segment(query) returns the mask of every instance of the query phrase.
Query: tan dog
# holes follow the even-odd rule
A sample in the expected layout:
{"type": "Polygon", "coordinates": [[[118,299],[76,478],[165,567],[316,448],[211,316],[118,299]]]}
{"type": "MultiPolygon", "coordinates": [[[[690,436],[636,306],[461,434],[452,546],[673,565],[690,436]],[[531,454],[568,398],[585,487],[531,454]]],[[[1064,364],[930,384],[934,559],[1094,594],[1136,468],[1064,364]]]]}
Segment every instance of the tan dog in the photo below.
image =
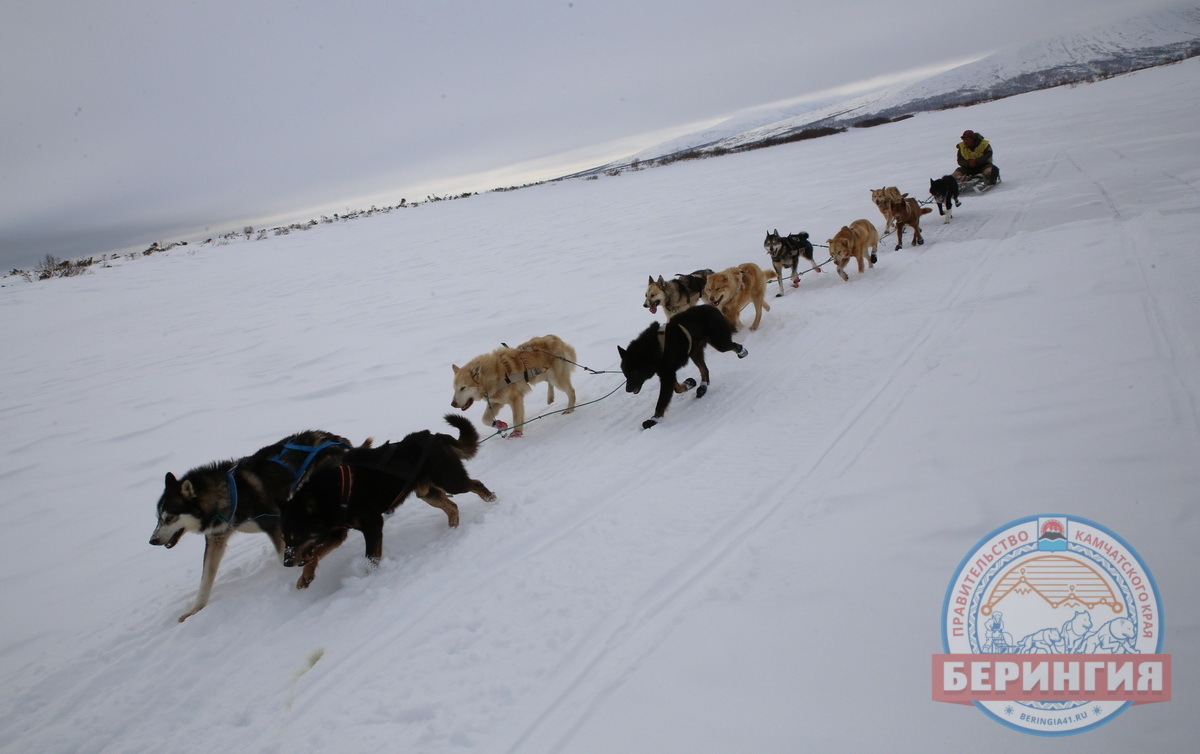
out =
{"type": "Polygon", "coordinates": [[[709,275],[704,288],[703,297],[706,302],[718,308],[726,318],[735,332],[741,328],[740,311],[748,304],[753,303],[755,310],[755,317],[749,329],[756,330],[760,323],[762,311],[771,309],[765,300],[766,282],[776,279],[774,275],[766,272],[754,263],[749,262],[709,275]]]}
{"type": "Polygon", "coordinates": [[[554,387],[564,390],[568,397],[568,408],[561,413],[570,413],[576,404],[576,395],[570,379],[576,356],[574,349],[554,334],[530,339],[516,348],[502,347],[474,358],[461,367],[453,364],[454,382],[454,394],[451,406],[466,411],[477,399],[487,402],[482,419],[483,424],[505,430],[510,426],[496,418],[497,411],[504,405],[511,405],[513,418],[511,437],[523,436],[522,426],[525,422],[524,398],[534,384],[544,382],[548,384],[547,404],[555,400],[554,387]]]}
{"type": "Polygon", "coordinates": [[[892,214],[895,220],[898,240],[895,250],[902,249],[904,227],[909,225],[913,230],[912,245],[923,245],[923,238],[920,226],[920,217],[933,211],[931,207],[921,207],[919,201],[906,195],[900,200],[893,200],[890,205],[892,214]]]}
{"type": "Polygon", "coordinates": [[[877,251],[879,240],[879,234],[873,223],[865,219],[854,220],[849,226],[843,226],[827,243],[838,274],[845,282],[850,279],[844,269],[852,258],[857,260],[859,274],[864,273],[864,257],[866,257],[868,266],[872,267],[877,260],[877,251]],[[870,254],[866,253],[870,246],[870,254]]]}
{"type": "Polygon", "coordinates": [[[886,221],[884,234],[891,232],[894,226],[894,218],[891,207],[894,201],[902,201],[908,194],[902,194],[897,187],[892,186],[879,189],[871,189],[872,200],[883,215],[886,221]]]}

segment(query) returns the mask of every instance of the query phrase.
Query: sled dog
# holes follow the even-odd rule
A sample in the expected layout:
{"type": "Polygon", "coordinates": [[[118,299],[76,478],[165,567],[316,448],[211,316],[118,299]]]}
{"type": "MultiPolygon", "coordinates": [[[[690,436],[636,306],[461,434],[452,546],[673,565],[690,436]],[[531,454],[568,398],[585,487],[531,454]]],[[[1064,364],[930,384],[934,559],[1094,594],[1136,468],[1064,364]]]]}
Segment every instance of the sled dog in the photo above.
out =
{"type": "Polygon", "coordinates": [[[452,365],[454,393],[451,406],[466,411],[478,399],[486,402],[482,423],[505,431],[509,425],[496,418],[496,412],[506,404],[512,408],[513,429],[509,436],[521,438],[525,415],[524,399],[534,384],[545,382],[548,386],[547,404],[554,402],[556,386],[568,395],[568,408],[561,413],[572,413],[576,402],[576,394],[569,376],[575,367],[575,350],[554,334],[533,338],[515,348],[504,346],[471,359],[462,366],[452,365]]]}
{"type": "Polygon", "coordinates": [[[879,238],[878,232],[873,223],[865,219],[854,220],[849,226],[843,226],[832,238],[827,241],[832,259],[836,266],[837,274],[845,281],[850,280],[844,268],[853,259],[857,260],[859,274],[864,273],[864,257],[871,268],[877,260],[877,253],[879,238]]]}
{"type": "Polygon", "coordinates": [[[479,434],[467,418],[448,413],[443,419],[459,431],[459,437],[424,430],[410,434],[397,443],[389,442],[377,447],[354,449],[344,454],[339,464],[316,471],[297,490],[282,519],[283,559],[285,567],[299,566],[304,569],[295,586],[300,590],[311,585],[321,559],[344,542],[351,528],[363,533],[366,557],[374,565],[381,560],[384,516],[395,511],[411,493],[447,514],[449,526],[457,527],[459,523],[458,507],[448,495],[471,491],[489,503],[496,497],[482,482],[469,476],[463,462],[478,453],[479,434]]]}
{"type": "Polygon", "coordinates": [[[718,308],[726,317],[735,333],[741,328],[740,311],[748,304],[753,304],[755,308],[755,317],[749,329],[753,331],[759,327],[763,309],[770,311],[770,306],[765,302],[766,283],[774,278],[751,261],[710,275],[705,285],[703,296],[705,302],[718,308]]]}
{"type": "Polygon", "coordinates": [[[797,288],[799,284],[798,264],[801,257],[807,260],[813,270],[819,273],[821,268],[815,264],[812,245],[807,232],[802,232],[780,237],[777,229],[766,234],[764,241],[764,248],[770,256],[779,288],[779,292],[776,297],[784,296],[783,273],[784,268],[791,268],[792,288],[797,288]]]}
{"type": "Polygon", "coordinates": [[[892,213],[892,203],[898,201],[902,201],[906,194],[902,194],[897,187],[893,186],[879,189],[871,189],[872,200],[885,218],[885,225],[884,234],[891,232],[894,227],[894,217],[892,213]]]}
{"type": "Polygon", "coordinates": [[[895,250],[901,250],[903,243],[903,235],[905,226],[911,227],[913,231],[912,245],[923,245],[924,242],[920,226],[920,216],[933,212],[931,207],[921,207],[919,202],[915,199],[906,195],[902,201],[892,202],[892,211],[895,221],[898,240],[895,250]]]}
{"type": "Polygon", "coordinates": [[[192,469],[178,479],[169,471],[165,477],[165,488],[157,504],[157,524],[149,541],[151,545],[173,548],[185,532],[196,532],[205,535],[205,548],[199,593],[191,609],[179,617],[180,623],[205,607],[230,536],[236,531],[266,533],[281,557],[284,549],[280,525],[280,510],[285,508],[293,491],[311,475],[337,462],[352,447],[346,438],[319,430],[309,430],[288,437],[239,460],[220,461],[192,469]]]}
{"type": "Polygon", "coordinates": [[[664,308],[667,319],[696,304],[702,294],[706,280],[713,271],[709,269],[700,269],[688,274],[677,274],[674,279],[667,281],[660,275],[657,280],[649,276],[644,305],[653,315],[660,305],[664,308]]]}
{"type": "Polygon", "coordinates": [[[961,206],[959,199],[959,186],[957,180],[951,175],[946,175],[939,179],[930,179],[930,193],[936,203],[940,215],[944,216],[943,223],[949,223],[952,219],[951,202],[955,206],[961,206]]]}
{"type": "Polygon", "coordinates": [[[647,328],[625,348],[617,347],[628,393],[638,394],[646,381],[656,374],[659,378],[660,388],[654,416],[642,423],[643,429],[648,429],[662,420],[674,393],[681,393],[697,386],[696,397],[703,397],[708,389],[710,375],[704,357],[705,347],[710,344],[720,352],[734,351],[740,359],[749,354],[745,348],[732,340],[732,329],[724,314],[714,306],[702,304],[685,310],[664,324],[655,322],[647,328]],[[679,384],[675,373],[687,363],[689,358],[700,370],[700,384],[690,378],[679,384]]]}

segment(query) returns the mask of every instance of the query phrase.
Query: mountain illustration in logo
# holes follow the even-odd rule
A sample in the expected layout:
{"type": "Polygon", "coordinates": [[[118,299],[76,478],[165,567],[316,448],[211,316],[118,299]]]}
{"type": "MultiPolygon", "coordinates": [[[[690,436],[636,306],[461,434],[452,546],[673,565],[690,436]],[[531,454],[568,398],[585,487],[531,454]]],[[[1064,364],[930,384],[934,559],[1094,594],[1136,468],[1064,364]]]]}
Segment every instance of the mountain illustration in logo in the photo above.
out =
{"type": "Polygon", "coordinates": [[[1039,555],[1023,561],[998,578],[990,596],[979,612],[985,616],[990,615],[998,604],[1011,595],[1037,595],[1052,609],[1063,607],[1092,609],[1105,604],[1119,614],[1125,607],[1107,581],[1091,564],[1067,556],[1055,555],[1039,555]]]}

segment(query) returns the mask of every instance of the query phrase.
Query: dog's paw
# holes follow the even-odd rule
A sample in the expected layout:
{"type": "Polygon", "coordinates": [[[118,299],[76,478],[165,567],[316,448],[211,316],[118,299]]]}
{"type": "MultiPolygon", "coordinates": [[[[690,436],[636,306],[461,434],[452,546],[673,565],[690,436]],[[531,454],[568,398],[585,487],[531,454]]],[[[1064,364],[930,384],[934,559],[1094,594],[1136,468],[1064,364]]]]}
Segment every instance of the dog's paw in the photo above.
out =
{"type": "Polygon", "coordinates": [[[703,382],[697,387],[696,394],[696,398],[700,398],[705,395],[709,387],[709,383],[703,382]]]}
{"type": "Polygon", "coordinates": [[[696,379],[688,377],[683,383],[684,389],[689,390],[695,388],[697,385],[696,379]]]}
{"type": "Polygon", "coordinates": [[[915,245],[924,245],[924,241],[923,238],[916,241],[915,240],[915,245]]]}
{"type": "MultiPolygon", "coordinates": [[[[778,298],[780,297],[783,297],[784,294],[782,293],[778,293],[774,296],[778,298]]],[[[795,287],[794,285],[793,287],[795,287]]]]}
{"type": "Polygon", "coordinates": [[[642,429],[648,429],[656,425],[660,420],[659,418],[651,418],[642,422],[642,429]]]}
{"type": "Polygon", "coordinates": [[[506,435],[502,435],[507,438],[512,439],[522,438],[524,435],[522,430],[518,428],[518,429],[513,430],[506,435]]]}
{"type": "Polygon", "coordinates": [[[745,358],[749,353],[747,349],[743,346],[739,346],[739,349],[736,356],[740,359],[745,358]]]}
{"type": "Polygon", "coordinates": [[[898,244],[895,246],[895,250],[898,251],[902,249],[902,244],[898,244]]]}
{"type": "Polygon", "coordinates": [[[296,583],[296,590],[305,589],[309,587],[313,581],[312,577],[305,576],[301,576],[296,583]]]}

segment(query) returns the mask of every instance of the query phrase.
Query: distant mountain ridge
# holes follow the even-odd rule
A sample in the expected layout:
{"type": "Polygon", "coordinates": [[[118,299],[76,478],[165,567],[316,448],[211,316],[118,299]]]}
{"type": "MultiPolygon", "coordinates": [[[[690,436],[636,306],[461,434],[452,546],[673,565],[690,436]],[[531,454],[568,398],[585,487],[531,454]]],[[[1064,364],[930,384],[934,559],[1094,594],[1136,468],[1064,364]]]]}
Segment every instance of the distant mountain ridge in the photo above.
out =
{"type": "Polygon", "coordinates": [[[812,106],[800,113],[764,112],[742,114],[714,127],[664,143],[633,156],[569,176],[578,177],[747,150],[840,132],[852,127],[869,127],[907,118],[919,113],[971,105],[1062,85],[1095,81],[1129,72],[1174,63],[1200,54],[1200,4],[1194,3],[1138,16],[1121,22],[1002,50],[985,58],[918,81],[829,104],[812,106]]]}

